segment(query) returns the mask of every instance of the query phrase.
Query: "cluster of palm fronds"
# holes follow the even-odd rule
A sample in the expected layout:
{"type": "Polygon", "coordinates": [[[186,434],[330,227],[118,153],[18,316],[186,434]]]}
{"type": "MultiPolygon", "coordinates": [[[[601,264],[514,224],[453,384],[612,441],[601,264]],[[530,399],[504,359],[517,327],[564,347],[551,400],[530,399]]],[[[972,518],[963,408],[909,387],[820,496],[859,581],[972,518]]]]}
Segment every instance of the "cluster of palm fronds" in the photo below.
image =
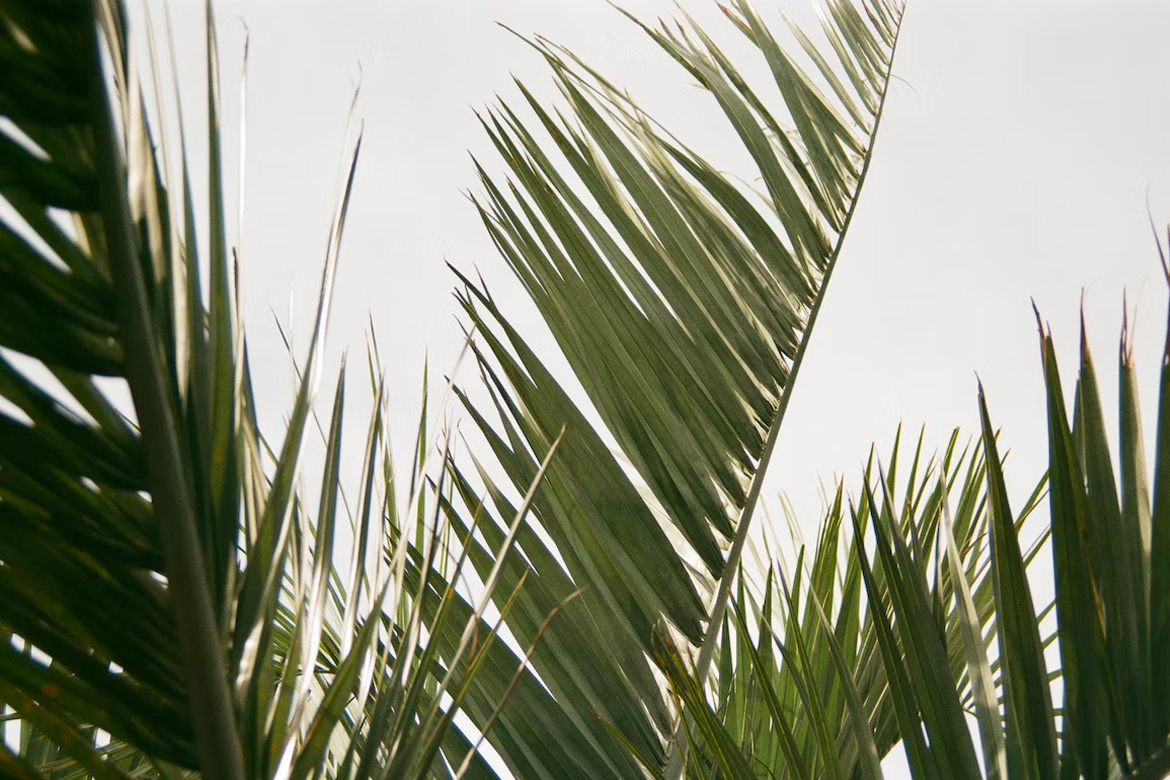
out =
{"type": "MultiPolygon", "coordinates": [[[[928,476],[915,494],[916,459],[900,511],[894,498],[894,461],[874,486],[868,476],[859,492],[862,504],[848,508],[853,530],[842,576],[834,563],[822,570],[823,538],[806,586],[803,622],[797,622],[801,588],[768,588],[762,609],[741,593],[737,622],[726,626],[715,699],[669,644],[664,647],[668,675],[696,722],[690,736],[705,760],[695,777],[881,778],[880,757],[901,740],[914,780],[993,780],[1126,777],[1159,780],[1170,774],[1170,720],[1167,716],[1170,502],[1165,492],[1170,482],[1170,331],[1163,367],[1152,501],[1140,429],[1133,356],[1125,333],[1122,337],[1120,367],[1120,476],[1114,474],[1093,364],[1082,333],[1082,359],[1070,426],[1050,334],[1040,333],[1048,397],[1050,472],[1017,515],[1011,510],[985,400],[980,389],[983,455],[972,459],[953,515],[948,503],[953,441],[933,490],[928,476]],[[1027,570],[1042,549],[1052,549],[1056,600],[1037,613],[1027,570]],[[1046,484],[1052,520],[1026,550],[1021,545],[1021,529],[1046,484]],[[782,618],[771,615],[772,592],[788,609],[782,618]],[[1055,629],[1045,636],[1040,629],[1055,611],[1055,629]],[[1054,679],[1064,705],[1053,705],[1054,679]],[[858,589],[865,615],[858,627],[858,589]]],[[[833,538],[841,531],[840,493],[823,531],[833,538]]]]}
{"type": "Polygon", "coordinates": [[[1123,338],[1120,484],[1114,478],[1092,366],[1085,352],[1070,426],[1048,336],[1042,338],[1050,411],[1052,523],[1021,546],[1045,482],[1017,515],[1009,507],[987,408],[978,444],[899,465],[898,444],[883,466],[873,459],[856,494],[836,488],[813,549],[757,566],[744,555],[785,411],[871,160],[903,11],[889,0],[826,0],[821,47],[790,23],[787,40],[744,0],[722,10],[768,67],[759,85],[695,23],[643,28],[705,91],[756,168],[739,179],[716,169],[570,52],[537,38],[565,101],[557,112],[522,87],[523,108],[501,104],[481,118],[508,174],[482,168],[477,207],[489,234],[541,313],[591,407],[579,408],[484,286],[463,276],[459,299],[475,338],[469,343],[488,399],[452,387],[485,442],[485,451],[460,459],[429,441],[425,405],[410,469],[394,470],[384,436],[382,374],[373,348],[368,364],[374,403],[355,502],[342,491],[343,366],[326,425],[314,413],[330,290],[358,156],[355,148],[328,241],[316,322],[287,427],[274,443],[258,429],[225,213],[214,26],[208,9],[209,178],[205,192],[190,180],[184,149],[158,132],[164,104],[153,59],[132,51],[121,0],[2,0],[0,7],[0,540],[0,777],[34,779],[150,777],[259,778],[710,778],[879,779],[884,757],[901,742],[916,780],[1161,779],[1170,763],[1170,376],[1165,362],[1152,501],[1140,437],[1131,355],[1123,338]],[[1052,547],[1057,600],[1038,615],[1028,582],[1028,563],[1052,547]],[[305,491],[299,465],[316,431],[324,444],[324,470],[305,491]],[[209,233],[196,236],[193,198],[208,197],[209,233]],[[1063,709],[1051,699],[1057,641],[1063,709]],[[1039,632],[1054,610],[1056,632],[1039,632]]]}
{"type": "MultiPolygon", "coordinates": [[[[1,192],[9,207],[0,226],[0,341],[6,349],[0,363],[0,663],[0,700],[7,706],[0,775],[12,777],[172,777],[198,768],[206,778],[287,777],[407,777],[428,775],[441,748],[448,761],[474,755],[464,733],[451,727],[455,711],[495,634],[479,630],[483,604],[468,613],[451,590],[464,565],[438,503],[424,488],[427,444],[420,429],[419,457],[405,476],[392,470],[383,433],[380,369],[371,361],[376,409],[362,453],[364,469],[356,506],[339,500],[344,368],[336,383],[316,512],[303,506],[297,489],[302,448],[312,429],[312,406],[331,284],[357,158],[356,149],[328,243],[316,325],[283,441],[273,450],[258,429],[225,232],[214,39],[209,39],[210,237],[195,239],[192,188],[182,150],[156,144],[120,3],[28,0],[1,7],[2,110],[15,129],[0,134],[1,192]],[[111,377],[129,386],[133,412],[111,400],[111,377]],[[182,181],[166,182],[167,151],[181,155],[182,181]],[[351,543],[352,558],[335,555],[335,537],[351,543]]],[[[496,581],[485,577],[484,600],[496,581]]]]}

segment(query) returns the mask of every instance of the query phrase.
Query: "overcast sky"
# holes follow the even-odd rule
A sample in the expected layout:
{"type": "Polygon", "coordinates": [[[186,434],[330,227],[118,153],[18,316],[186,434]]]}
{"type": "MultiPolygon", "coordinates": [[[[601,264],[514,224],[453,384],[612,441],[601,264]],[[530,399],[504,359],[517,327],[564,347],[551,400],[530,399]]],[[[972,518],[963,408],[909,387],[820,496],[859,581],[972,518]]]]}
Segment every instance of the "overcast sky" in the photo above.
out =
{"type": "MultiPolygon", "coordinates": [[[[900,420],[915,431],[925,423],[932,445],[944,441],[954,426],[976,430],[976,373],[985,383],[992,415],[1012,453],[1009,487],[1017,507],[1046,467],[1044,401],[1031,297],[1052,325],[1068,382],[1074,378],[1081,289],[1107,408],[1116,408],[1116,349],[1124,289],[1135,307],[1147,440],[1150,445],[1167,296],[1147,215],[1163,230],[1170,217],[1170,59],[1170,4],[1154,2],[971,2],[912,0],[907,11],[875,158],[784,426],[768,492],[783,490],[814,529],[820,480],[844,472],[854,483],[871,441],[886,449],[900,420]]],[[[500,170],[472,112],[500,96],[515,98],[512,74],[549,96],[550,78],[538,56],[495,22],[566,44],[634,94],[665,125],[699,141],[724,138],[723,117],[654,45],[602,0],[471,0],[436,2],[389,0],[218,0],[226,128],[238,122],[239,70],[244,24],[250,29],[243,276],[252,355],[259,393],[271,399],[263,422],[276,426],[289,401],[287,360],[270,312],[305,337],[343,164],[346,118],[354,86],[362,82],[356,113],[366,132],[343,251],[328,347],[334,365],[343,348],[363,358],[367,316],[372,318],[386,365],[399,452],[411,445],[424,354],[438,377],[452,368],[462,341],[445,261],[482,272],[496,296],[509,301],[523,331],[540,332],[462,192],[476,187],[468,151],[500,170]]],[[[189,101],[200,98],[201,2],[172,2],[183,87],[189,101]]],[[[628,0],[623,7],[649,19],[676,12],[666,0],[628,0]]],[[[683,0],[682,5],[701,19],[716,20],[713,0],[683,0]]],[[[784,7],[800,20],[812,21],[806,0],[785,0],[784,7]]],[[[228,131],[229,163],[239,154],[233,131],[228,131]]],[[[534,339],[548,357],[551,338],[534,339]]],[[[720,39],[744,50],[733,32],[720,39]]],[[[198,104],[186,108],[197,127],[198,104]]]]}

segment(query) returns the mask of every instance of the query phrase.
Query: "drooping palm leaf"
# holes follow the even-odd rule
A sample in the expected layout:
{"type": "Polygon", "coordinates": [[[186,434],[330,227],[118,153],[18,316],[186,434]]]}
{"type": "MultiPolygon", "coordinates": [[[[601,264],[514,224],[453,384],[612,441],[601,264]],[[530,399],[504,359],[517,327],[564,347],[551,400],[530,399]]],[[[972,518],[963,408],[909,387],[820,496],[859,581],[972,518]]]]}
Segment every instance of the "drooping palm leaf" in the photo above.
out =
{"type": "MultiPolygon", "coordinates": [[[[549,691],[543,723],[554,733],[539,749],[553,752],[559,776],[628,776],[627,755],[605,729],[575,720],[567,731],[553,725],[583,705],[598,707],[597,670],[622,670],[604,695],[605,707],[633,718],[619,730],[640,755],[659,762],[674,726],[651,664],[653,627],[666,620],[686,643],[701,646],[700,677],[710,668],[731,587],[791,392],[870,163],[901,17],[899,4],[832,1],[823,8],[824,54],[795,27],[789,47],[745,0],[723,10],[772,76],[752,85],[714,40],[692,23],[644,29],[704,89],[756,166],[742,178],[762,181],[761,193],[718,170],[647,116],[619,90],[569,53],[539,38],[533,44],[551,66],[568,113],[549,111],[520,85],[532,122],[506,103],[488,112],[482,123],[510,171],[506,181],[480,170],[485,192],[476,199],[485,227],[542,315],[604,427],[596,430],[482,285],[464,277],[460,300],[480,342],[475,353],[493,401],[483,408],[467,404],[513,491],[527,484],[539,456],[563,424],[569,427],[533,510],[544,535],[520,541],[530,564],[551,581],[545,602],[571,586],[582,594],[545,632],[544,642],[569,647],[571,635],[599,631],[607,640],[600,654],[581,649],[567,659],[534,657],[532,664],[549,691]],[[610,437],[637,474],[638,484],[609,449],[610,437]]],[[[501,750],[517,774],[554,775],[520,752],[501,750]]],[[[510,492],[487,482],[493,502],[510,492]]],[[[531,635],[534,615],[519,630],[531,635]]]]}

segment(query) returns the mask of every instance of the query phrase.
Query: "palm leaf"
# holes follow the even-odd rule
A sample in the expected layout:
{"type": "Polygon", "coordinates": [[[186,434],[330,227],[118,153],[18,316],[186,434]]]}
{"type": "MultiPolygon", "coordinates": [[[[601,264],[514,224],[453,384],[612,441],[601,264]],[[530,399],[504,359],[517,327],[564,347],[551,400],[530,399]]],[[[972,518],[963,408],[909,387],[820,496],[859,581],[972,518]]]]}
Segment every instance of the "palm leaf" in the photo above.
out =
{"type": "MultiPolygon", "coordinates": [[[[24,778],[209,778],[451,777],[448,766],[465,766],[472,777],[495,776],[453,719],[494,644],[497,625],[484,624],[482,603],[466,612],[450,607],[462,594],[462,552],[439,508],[449,488],[421,491],[431,454],[424,418],[406,496],[399,495],[384,433],[383,382],[376,381],[356,517],[339,518],[345,377],[343,365],[323,442],[325,462],[315,515],[306,508],[299,470],[312,422],[330,295],[361,143],[355,146],[327,243],[317,315],[286,429],[275,448],[260,431],[234,284],[236,270],[226,224],[215,27],[208,7],[209,235],[196,235],[185,138],[175,148],[156,136],[142,93],[154,68],[139,73],[124,7],[118,0],[15,0],[0,8],[0,110],[13,127],[0,133],[0,300],[0,610],[0,703],[13,710],[18,746],[0,745],[0,774],[24,778]],[[347,566],[337,561],[335,538],[353,533],[355,556],[347,566]],[[181,186],[167,182],[168,150],[178,155],[181,186]],[[127,404],[112,379],[131,390],[127,404]]],[[[491,550],[500,559],[511,547],[515,530],[491,550]]],[[[526,504],[507,519],[513,530],[524,521],[526,504]]],[[[489,599],[498,579],[489,578],[478,598],[489,599]]]]}
{"type": "MultiPolygon", "coordinates": [[[[1069,415],[1051,333],[1041,324],[1040,342],[1048,406],[1050,526],[1030,548],[1022,545],[1020,518],[1012,513],[983,388],[978,398],[985,455],[987,533],[968,539],[976,548],[970,563],[964,563],[963,508],[943,525],[948,558],[935,564],[944,585],[932,615],[928,593],[930,568],[914,559],[926,546],[899,540],[899,526],[888,522],[887,502],[869,504],[888,586],[875,584],[864,546],[854,547],[865,571],[870,613],[878,618],[882,657],[912,774],[917,778],[972,777],[1163,779],[1170,770],[1170,734],[1158,714],[1163,695],[1156,618],[1168,598],[1154,542],[1159,538],[1157,487],[1151,502],[1140,429],[1133,351],[1124,325],[1120,353],[1120,473],[1114,471],[1095,371],[1082,322],[1080,369],[1069,415]],[[1049,609],[1037,613],[1027,569],[1035,554],[1051,540],[1057,630],[1047,637],[1040,630],[1049,609]],[[967,726],[953,716],[971,701],[984,756],[982,767],[970,745],[967,726]],[[937,668],[947,656],[958,687],[953,688],[913,657],[927,648],[937,668]],[[1049,671],[1048,647],[1058,641],[1060,669],[1049,671]],[[1063,708],[1054,709],[1051,685],[1057,679],[1063,692],[1063,708]],[[889,593],[894,620],[888,620],[884,600],[889,593]],[[940,605],[950,612],[945,624],[939,621],[940,605]],[[993,641],[999,654],[990,660],[993,641]]],[[[1159,413],[1159,457],[1155,464],[1154,485],[1165,484],[1165,411],[1159,413]]],[[[1036,503],[1036,493],[1025,506],[1025,516],[1036,503]]]]}
{"type": "MultiPolygon", "coordinates": [[[[54,663],[42,672],[13,658],[6,675],[23,687],[39,677],[58,676],[77,699],[102,702],[88,711],[94,724],[131,737],[154,755],[188,765],[200,762],[219,777],[244,777],[211,592],[222,584],[207,581],[207,554],[226,558],[232,549],[208,550],[201,545],[199,528],[216,516],[196,501],[199,482],[190,477],[206,465],[181,423],[185,416],[174,370],[174,301],[170,281],[179,266],[171,216],[144,123],[141,93],[126,50],[125,17],[119,4],[58,2],[46,14],[41,4],[13,3],[5,7],[4,58],[28,81],[51,75],[42,99],[18,92],[5,98],[10,117],[28,141],[22,146],[5,136],[6,153],[19,159],[2,192],[17,214],[5,219],[5,271],[18,289],[40,279],[43,292],[57,297],[58,304],[41,307],[36,320],[23,322],[6,312],[7,346],[40,361],[42,375],[64,375],[63,386],[79,388],[68,407],[6,360],[4,397],[25,413],[27,423],[6,415],[0,423],[10,430],[3,462],[4,551],[5,622],[23,638],[51,654],[54,663]],[[94,386],[93,375],[124,377],[134,402],[135,431],[94,386]],[[69,524],[86,523],[92,536],[110,540],[96,551],[67,533],[69,524]],[[63,311],[63,302],[82,293],[90,298],[83,324],[63,311]],[[143,559],[166,576],[166,587],[137,571],[143,559]],[[118,555],[108,546],[139,548],[139,562],[118,555]],[[151,726],[127,727],[119,721],[150,719],[152,711],[160,716],[151,726]],[[127,192],[128,161],[142,188],[127,192]],[[69,209],[69,226],[55,220],[52,209],[69,209]],[[105,48],[114,62],[108,73],[100,63],[105,48]],[[52,571],[52,589],[33,592],[52,571]],[[142,248],[162,244],[158,258],[142,248]],[[115,618],[113,611],[130,610],[130,619],[115,618]]],[[[52,710],[61,706],[41,693],[41,704],[52,710]]],[[[55,713],[67,721],[68,706],[55,713]]]]}
{"type": "MultiPolygon", "coordinates": [[[[512,490],[522,490],[556,431],[569,426],[534,508],[534,519],[547,536],[528,560],[553,558],[582,593],[580,610],[607,638],[601,661],[581,657],[551,666],[535,655],[532,665],[556,696],[549,709],[572,710],[593,695],[580,687],[598,664],[622,669],[620,690],[607,692],[607,707],[636,715],[623,734],[640,756],[660,761],[671,725],[668,705],[649,662],[655,625],[665,620],[685,643],[701,646],[700,678],[709,671],[732,585],[789,399],[869,166],[902,11],[892,4],[833,2],[822,10],[827,46],[823,54],[799,31],[793,40],[817,75],[802,66],[745,0],[724,11],[768,67],[771,78],[753,86],[714,40],[692,23],[643,29],[703,88],[755,165],[762,193],[721,172],[648,117],[617,88],[565,50],[538,38],[532,42],[551,67],[568,113],[546,109],[520,84],[530,121],[504,102],[481,118],[510,173],[504,181],[479,168],[485,192],[475,200],[492,239],[538,309],[591,404],[580,409],[481,284],[462,276],[461,304],[477,334],[476,355],[492,401],[468,407],[512,490]],[[610,450],[611,441],[637,474],[637,483],[610,450]]],[[[613,776],[625,751],[604,730],[576,725],[540,749],[572,745],[556,762],[583,776],[613,776]]],[[[567,645],[570,617],[563,613],[545,635],[545,642],[567,645]]],[[[504,497],[509,492],[488,482],[487,493],[504,497]]]]}
{"type": "MultiPolygon", "coordinates": [[[[1042,329],[1041,344],[1048,395],[1050,466],[1053,477],[1052,534],[1061,658],[1066,700],[1064,730],[1067,735],[1062,761],[1087,778],[1107,777],[1118,771],[1127,776],[1160,777],[1170,770],[1170,726],[1158,714],[1165,691],[1155,626],[1170,594],[1160,570],[1164,569],[1152,544],[1164,535],[1155,519],[1166,512],[1155,491],[1152,502],[1147,479],[1135,379],[1135,362],[1127,328],[1123,326],[1119,361],[1120,401],[1120,473],[1115,475],[1093,363],[1082,326],[1081,359],[1072,424],[1065,409],[1051,334],[1042,329]]],[[[1164,455],[1167,382],[1163,376],[1154,485],[1164,484],[1168,460],[1164,455]]]]}
{"type": "MultiPolygon", "coordinates": [[[[994,630],[994,602],[986,574],[988,516],[982,448],[957,448],[957,431],[943,457],[927,461],[921,457],[921,438],[904,481],[895,480],[899,443],[889,456],[890,472],[869,468],[857,494],[861,509],[854,509],[840,485],[820,524],[821,531],[812,553],[798,552],[790,585],[783,561],[771,562],[764,577],[742,579],[734,601],[735,618],[721,634],[716,701],[703,703],[688,737],[699,748],[691,759],[700,763],[695,776],[706,777],[709,771],[733,773],[739,760],[748,760],[756,777],[809,778],[881,777],[880,760],[901,741],[915,779],[978,775],[974,750],[963,715],[968,666],[961,648],[965,633],[973,624],[982,650],[984,630],[994,630]],[[940,610],[961,582],[966,588],[965,610],[940,610]],[[942,521],[952,503],[957,508],[948,523],[942,521]],[[866,542],[868,524],[877,539],[866,542]],[[735,744],[734,758],[725,743],[735,744]]],[[[679,652],[665,645],[665,667],[672,689],[681,697],[699,682],[692,664],[678,661],[679,652]]],[[[1017,522],[1022,524],[1035,504],[1032,500],[1017,522]]]]}

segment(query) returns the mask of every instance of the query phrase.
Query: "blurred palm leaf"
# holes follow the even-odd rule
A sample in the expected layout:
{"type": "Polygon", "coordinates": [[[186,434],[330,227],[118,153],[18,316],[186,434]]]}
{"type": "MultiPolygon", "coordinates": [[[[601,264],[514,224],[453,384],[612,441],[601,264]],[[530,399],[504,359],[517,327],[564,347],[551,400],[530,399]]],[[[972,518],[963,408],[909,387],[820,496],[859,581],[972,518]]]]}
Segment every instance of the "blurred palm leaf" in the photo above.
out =
{"type": "Polygon", "coordinates": [[[653,663],[655,626],[664,621],[684,644],[700,646],[699,677],[704,680],[716,653],[727,602],[788,401],[872,157],[901,16],[897,3],[832,1],[821,8],[824,52],[791,24],[791,46],[744,0],[723,11],[770,74],[756,83],[695,23],[643,28],[712,99],[754,165],[762,193],[720,171],[648,117],[625,94],[567,51],[539,38],[531,42],[549,63],[568,107],[551,112],[519,85],[533,122],[504,102],[481,119],[510,173],[504,181],[479,168],[485,193],[475,199],[484,224],[551,331],[592,406],[581,410],[482,285],[463,276],[459,298],[476,335],[475,355],[491,400],[477,405],[460,393],[496,461],[471,474],[452,466],[455,482],[468,481],[460,513],[508,517],[509,495],[524,490],[557,430],[569,426],[533,508],[535,529],[518,538],[532,606],[512,613],[507,625],[522,644],[531,641],[549,608],[579,590],[548,628],[532,658],[531,712],[493,731],[492,742],[516,776],[536,778],[631,777],[640,771],[627,747],[656,767],[672,749],[672,773],[680,771],[681,752],[671,748],[674,712],[653,663]],[[509,728],[527,735],[522,742],[508,742],[509,728]]]}
{"type": "MultiPolygon", "coordinates": [[[[405,496],[384,443],[381,379],[374,381],[375,409],[365,446],[360,497],[349,520],[339,517],[345,374],[342,368],[324,441],[324,465],[315,514],[304,506],[298,469],[311,419],[329,298],[360,142],[355,149],[329,237],[316,321],[283,440],[274,451],[258,429],[226,230],[214,24],[208,7],[209,236],[196,236],[184,138],[169,147],[148,118],[139,54],[130,51],[126,11],[118,0],[12,0],[0,6],[0,110],[7,122],[0,136],[0,486],[0,703],[10,709],[0,750],[0,776],[21,778],[126,777],[289,778],[451,777],[455,765],[480,778],[493,775],[452,719],[493,643],[496,626],[483,624],[483,603],[499,578],[488,578],[471,609],[460,609],[461,548],[438,509],[446,484],[422,491],[430,445],[423,425],[405,496]],[[181,185],[167,182],[168,152],[180,154],[181,185]],[[353,558],[340,563],[334,539],[352,540],[353,558]]],[[[491,548],[496,557],[508,550],[514,531],[491,548]]],[[[523,504],[506,521],[514,529],[527,511],[523,504]]]]}

